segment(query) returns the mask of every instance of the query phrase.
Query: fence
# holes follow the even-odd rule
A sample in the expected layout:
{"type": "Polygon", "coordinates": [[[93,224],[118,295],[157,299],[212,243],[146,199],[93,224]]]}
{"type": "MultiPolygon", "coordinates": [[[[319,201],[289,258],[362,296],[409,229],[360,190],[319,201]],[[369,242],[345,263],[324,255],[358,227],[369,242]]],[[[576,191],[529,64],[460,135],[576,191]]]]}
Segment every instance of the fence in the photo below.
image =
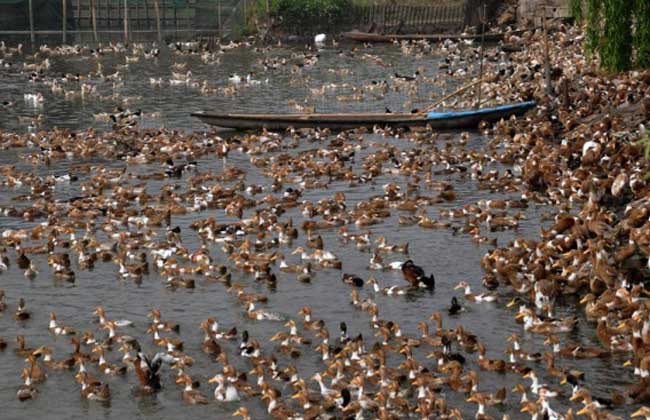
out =
{"type": "MultiPolygon", "coordinates": [[[[47,41],[77,42],[136,41],[150,40],[167,41],[174,39],[195,39],[205,37],[226,37],[240,34],[249,27],[261,22],[251,20],[251,10],[261,3],[257,0],[0,0],[0,35],[29,36],[32,43],[47,41]]],[[[398,5],[374,5],[360,6],[350,5],[343,16],[316,16],[311,23],[302,19],[284,20],[282,29],[286,32],[307,35],[322,31],[333,33],[356,28],[370,32],[389,33],[407,33],[457,32],[467,26],[476,24],[476,14],[480,3],[494,0],[447,0],[428,6],[398,5]]]]}
{"type": "Polygon", "coordinates": [[[34,45],[37,40],[59,40],[64,43],[90,41],[101,42],[121,40],[126,42],[148,40],[187,39],[205,36],[227,36],[242,28],[245,22],[246,0],[59,0],[0,0],[0,35],[22,37],[28,36],[34,45]]]}
{"type": "Polygon", "coordinates": [[[455,30],[462,27],[465,23],[465,4],[461,2],[456,4],[442,4],[430,6],[411,6],[407,5],[395,6],[391,5],[383,6],[373,6],[358,8],[355,14],[360,25],[368,27],[367,32],[396,33],[412,32],[419,33],[425,33],[435,31],[455,30]]]}

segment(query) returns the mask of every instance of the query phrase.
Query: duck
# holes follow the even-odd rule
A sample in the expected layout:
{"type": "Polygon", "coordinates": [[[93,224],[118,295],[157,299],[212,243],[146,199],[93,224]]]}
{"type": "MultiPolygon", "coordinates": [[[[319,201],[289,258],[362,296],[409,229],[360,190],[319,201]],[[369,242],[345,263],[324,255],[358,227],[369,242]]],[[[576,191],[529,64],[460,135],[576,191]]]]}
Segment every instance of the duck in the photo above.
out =
{"type": "Polygon", "coordinates": [[[280,321],[283,319],[277,314],[265,311],[260,309],[256,309],[253,302],[249,302],[247,308],[247,315],[249,319],[257,320],[259,321],[263,320],[280,321]]]}
{"type": "Polygon", "coordinates": [[[269,388],[263,390],[262,395],[262,400],[268,401],[267,409],[267,413],[273,418],[280,420],[281,419],[287,419],[296,417],[296,413],[291,409],[284,404],[278,401],[280,394],[278,390],[269,387],[269,388]]]}
{"type": "Polygon", "coordinates": [[[134,364],[138,381],[142,390],[149,393],[159,391],[161,388],[160,376],[159,371],[162,365],[164,355],[162,353],[158,353],[150,360],[142,351],[139,344],[135,341],[136,358],[135,356],[134,364]]]}
{"type": "Polygon", "coordinates": [[[54,312],[50,312],[50,317],[49,328],[50,332],[56,335],[76,335],[76,330],[70,327],[61,326],[57,324],[56,316],[54,312]]]}
{"type": "Polygon", "coordinates": [[[217,374],[208,380],[208,383],[216,383],[217,385],[214,392],[214,396],[215,400],[225,402],[232,402],[240,400],[240,396],[238,391],[236,387],[229,377],[226,377],[222,374],[217,374]]]}
{"type": "Polygon", "coordinates": [[[98,354],[99,359],[98,364],[99,371],[105,375],[122,375],[126,374],[127,369],[126,365],[121,366],[113,365],[109,364],[106,360],[104,355],[105,347],[101,344],[97,344],[93,347],[92,352],[98,354]]]}
{"type": "Polygon", "coordinates": [[[25,339],[23,335],[17,335],[16,338],[17,348],[14,349],[14,351],[17,355],[22,356],[26,356],[24,357],[31,355],[32,353],[35,349],[26,346],[26,344],[25,339]]]}
{"type": "Polygon", "coordinates": [[[373,276],[365,283],[373,287],[373,291],[376,293],[380,293],[387,296],[396,295],[403,295],[407,293],[407,290],[401,287],[397,286],[393,286],[380,288],[377,281],[373,276]]]}
{"type": "MultiPolygon", "coordinates": [[[[105,311],[102,306],[98,306],[92,314],[97,316],[100,325],[103,326],[110,321],[106,317],[105,311]]],[[[112,320],[113,324],[117,327],[121,328],[124,327],[131,327],[135,325],[132,321],[125,319],[119,319],[117,320],[112,320]]]]}
{"type": "Polygon", "coordinates": [[[456,315],[466,310],[465,309],[459,304],[458,300],[454,295],[451,300],[450,306],[448,310],[449,315],[456,315]]]}
{"type": "Polygon", "coordinates": [[[82,396],[89,400],[104,401],[110,400],[111,394],[109,385],[106,383],[102,383],[94,379],[90,379],[88,374],[85,372],[79,372],[75,377],[82,387],[80,392],[82,396]]]}
{"type": "Polygon", "coordinates": [[[322,322],[319,320],[312,320],[312,309],[308,306],[304,306],[299,310],[298,315],[303,316],[303,328],[307,330],[315,330],[320,329],[322,322]]]}
{"type": "Polygon", "coordinates": [[[357,287],[363,287],[364,285],[364,280],[360,277],[354,274],[345,273],[342,275],[342,279],[343,283],[351,285],[357,287]]]}
{"type": "Polygon", "coordinates": [[[191,405],[203,405],[208,404],[207,398],[197,390],[193,388],[193,383],[192,378],[185,374],[186,375],[182,375],[176,379],[176,384],[184,384],[184,388],[182,392],[182,397],[185,402],[191,405]]]}
{"type": "Polygon", "coordinates": [[[377,245],[377,251],[380,252],[400,253],[407,254],[409,253],[409,243],[407,242],[403,244],[399,245],[388,245],[385,236],[381,236],[374,241],[377,245]]]}
{"type": "Polygon", "coordinates": [[[150,318],[152,318],[153,324],[158,330],[162,330],[167,332],[171,332],[180,333],[180,325],[177,323],[163,322],[161,319],[161,311],[158,309],[153,309],[146,315],[150,318]]]}
{"type": "Polygon", "coordinates": [[[13,318],[18,321],[25,321],[30,319],[31,317],[31,313],[25,309],[25,302],[23,298],[20,298],[18,304],[17,310],[14,314],[13,318]]]}
{"type": "Polygon", "coordinates": [[[252,418],[249,413],[249,411],[247,408],[242,406],[243,407],[240,407],[232,414],[234,417],[241,416],[243,420],[252,420],[252,418]]]}
{"type": "Polygon", "coordinates": [[[553,334],[572,331],[576,326],[578,322],[577,318],[557,319],[544,321],[538,318],[533,311],[527,308],[523,308],[515,317],[517,319],[523,319],[524,323],[524,328],[526,331],[543,334],[553,334]]]}
{"type": "Polygon", "coordinates": [[[472,294],[471,290],[471,286],[465,281],[460,281],[454,288],[455,290],[460,289],[464,289],[464,296],[466,300],[474,302],[493,302],[497,300],[497,295],[490,293],[472,294]]]}
{"type": "Polygon", "coordinates": [[[638,417],[642,417],[646,420],[650,420],[650,407],[646,406],[643,406],[631,414],[632,419],[633,418],[638,417]]]}
{"type": "Polygon", "coordinates": [[[29,279],[31,280],[35,278],[38,274],[39,273],[36,268],[36,267],[33,262],[30,262],[29,266],[24,272],[24,276],[29,279]]]}
{"type": "Polygon", "coordinates": [[[401,267],[401,269],[404,279],[408,282],[414,287],[423,287],[431,289],[435,287],[435,279],[433,274],[427,277],[423,269],[419,266],[415,265],[413,261],[409,259],[410,260],[405,261],[401,267]]]}
{"type": "Polygon", "coordinates": [[[23,368],[21,376],[24,382],[18,389],[16,395],[19,401],[24,401],[32,399],[37,395],[37,389],[33,386],[29,369],[27,368],[23,368]]]}
{"type": "Polygon", "coordinates": [[[41,346],[32,353],[35,356],[41,356],[44,358],[42,360],[44,365],[51,369],[62,370],[68,370],[73,368],[75,364],[75,359],[74,355],[65,359],[58,361],[53,360],[52,355],[52,348],[45,346],[41,346]]]}
{"type": "Polygon", "coordinates": [[[297,275],[297,280],[302,283],[310,283],[314,275],[314,274],[311,269],[311,265],[309,262],[303,266],[302,272],[297,275]]]}
{"type": "Polygon", "coordinates": [[[477,348],[479,352],[477,363],[482,370],[493,371],[500,373],[505,373],[507,369],[507,365],[504,360],[496,359],[488,359],[486,356],[486,349],[483,343],[478,343],[477,348]]]}

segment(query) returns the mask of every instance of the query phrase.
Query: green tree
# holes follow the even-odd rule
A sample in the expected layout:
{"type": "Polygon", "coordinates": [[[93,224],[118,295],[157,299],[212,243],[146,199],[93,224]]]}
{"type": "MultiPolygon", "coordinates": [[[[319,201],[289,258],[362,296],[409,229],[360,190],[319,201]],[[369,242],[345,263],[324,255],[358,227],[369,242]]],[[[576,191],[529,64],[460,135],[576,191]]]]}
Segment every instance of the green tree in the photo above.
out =
{"type": "Polygon", "coordinates": [[[570,11],[576,22],[582,22],[583,18],[584,18],[583,11],[583,0],[570,0],[570,11]]]}
{"type": "Polygon", "coordinates": [[[609,71],[615,72],[628,70],[631,66],[632,46],[632,15],[633,7],[631,7],[630,0],[604,0],[604,14],[605,22],[603,35],[605,40],[602,44],[600,53],[602,66],[609,71]]]}
{"type": "Polygon", "coordinates": [[[634,38],[636,50],[636,66],[644,68],[650,68],[650,0],[636,0],[636,9],[635,13],[636,19],[636,26],[634,38]]]}
{"type": "Polygon", "coordinates": [[[586,46],[588,51],[593,53],[599,49],[601,32],[601,4],[602,0],[587,0],[587,16],[586,39],[586,46]]]}

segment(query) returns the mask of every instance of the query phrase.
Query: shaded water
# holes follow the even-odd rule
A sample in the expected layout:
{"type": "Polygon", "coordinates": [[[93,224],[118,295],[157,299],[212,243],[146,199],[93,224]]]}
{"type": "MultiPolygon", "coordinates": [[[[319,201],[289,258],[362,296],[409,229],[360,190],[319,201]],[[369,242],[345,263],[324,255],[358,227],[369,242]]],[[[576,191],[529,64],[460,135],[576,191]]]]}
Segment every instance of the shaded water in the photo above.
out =
{"type": "MultiPolygon", "coordinates": [[[[24,334],[30,347],[54,343],[55,360],[72,351],[67,338],[54,338],[47,330],[49,311],[56,311],[60,323],[101,335],[91,313],[96,306],[103,305],[109,317],[131,319],[137,327],[123,332],[140,337],[149,353],[155,348],[144,334],[148,310],[159,307],[164,319],[180,323],[186,352],[196,360],[188,372],[211,398],[213,389],[206,381],[222,368],[200,350],[202,335],[198,323],[210,316],[217,318],[222,329],[248,330],[269,353],[273,347],[267,341],[275,332],[286,329],[281,323],[250,321],[236,299],[221,285],[198,281],[196,290],[165,288],[160,277],[152,273],[140,284],[121,280],[115,265],[99,263],[93,271],[81,271],[72,263],[77,276],[75,285],[54,281],[44,257],[33,257],[40,273],[32,282],[14,265],[0,276],[1,287],[6,291],[10,310],[0,314],[0,336],[10,341],[18,334],[24,334]],[[10,317],[18,297],[25,297],[33,319],[19,324],[10,317]]],[[[287,101],[304,99],[312,89],[328,83],[350,83],[353,87],[388,78],[396,71],[408,75],[424,65],[427,77],[435,77],[440,57],[431,54],[418,58],[404,56],[398,46],[388,45],[355,52],[358,57],[367,53],[380,57],[388,66],[339,55],[338,49],[324,49],[316,66],[302,70],[301,75],[290,72],[291,67],[255,74],[255,79],[270,80],[256,87],[241,88],[235,96],[201,95],[195,87],[151,87],[149,77],[171,78],[171,62],[186,62],[194,77],[216,86],[227,86],[230,73],[246,74],[260,56],[287,56],[302,49],[285,48],[262,54],[241,48],[221,55],[219,65],[205,65],[196,57],[173,57],[166,49],[158,60],[142,60],[123,71],[123,86],[116,89],[124,96],[142,96],[128,107],[144,111],[143,127],[163,126],[186,130],[208,129],[188,115],[192,110],[209,109],[240,111],[292,110],[287,101]],[[339,69],[350,69],[350,75],[336,74],[339,69]],[[161,117],[145,117],[157,111],[161,117]]],[[[372,227],[373,238],[383,234],[390,243],[410,242],[410,258],[437,276],[435,292],[416,292],[398,297],[376,296],[381,318],[399,321],[405,335],[418,336],[416,325],[435,311],[442,311],[446,328],[461,324],[487,345],[489,357],[502,359],[506,336],[519,332],[524,350],[543,351],[542,338],[524,333],[505,304],[512,296],[505,287],[499,288],[500,302],[489,304],[464,303],[469,311],[455,318],[445,314],[457,282],[466,280],[479,292],[482,275],[480,259],[490,246],[476,246],[468,235],[454,235],[449,229],[431,230],[397,224],[398,211],[393,211],[391,217],[372,227]]],[[[23,363],[9,347],[0,357],[0,417],[8,419],[47,415],[54,419],[93,418],[229,418],[240,403],[191,407],[183,403],[179,387],[173,384],[172,370],[163,368],[163,391],[151,397],[134,396],[135,375],[105,378],[111,386],[112,400],[109,406],[88,402],[79,397],[79,386],[68,372],[51,372],[35,400],[20,404],[15,396],[23,363]]],[[[364,333],[367,349],[375,341],[367,314],[358,312],[349,303],[350,287],[341,282],[341,271],[319,270],[310,284],[296,282],[294,275],[279,273],[278,289],[270,292],[249,277],[233,269],[233,280],[270,295],[267,309],[295,319],[300,306],[310,305],[315,318],[324,318],[334,339],[341,321],[347,322],[351,334],[364,333]]],[[[69,101],[51,94],[44,85],[31,83],[12,71],[0,71],[0,100],[14,100],[18,103],[0,115],[0,126],[5,130],[25,131],[25,125],[17,117],[43,115],[42,128],[63,127],[80,130],[90,127],[110,129],[109,123],[95,122],[94,113],[110,111],[118,102],[76,99],[69,101]],[[46,96],[42,109],[26,106],[22,94],[41,91],[46,96]]],[[[351,94],[350,89],[307,100],[318,111],[381,111],[387,106],[395,110],[424,106],[439,89],[425,84],[406,106],[404,92],[391,92],[384,101],[338,102],[334,96],[351,94]]],[[[400,272],[367,272],[370,254],[340,242],[336,230],[322,232],[326,248],[343,259],[343,272],[377,277],[382,285],[404,285],[400,272]]],[[[585,371],[587,387],[598,395],[607,394],[613,386],[631,383],[630,372],[621,368],[622,358],[607,360],[556,362],[585,371]]],[[[382,175],[370,183],[350,188],[345,182],[332,182],[327,190],[306,190],[302,199],[316,201],[343,190],[348,208],[373,195],[382,195],[382,185],[393,181],[405,189],[407,180],[400,176],[382,175]]],[[[436,177],[453,183],[458,199],[427,209],[431,218],[438,218],[439,211],[486,199],[514,197],[481,190],[468,177],[457,174],[436,177]]],[[[246,170],[246,184],[270,184],[244,153],[231,152],[226,162],[209,156],[198,159],[198,171],[222,171],[224,163],[246,170]]],[[[1,152],[0,165],[15,164],[18,169],[43,175],[67,173],[70,166],[85,162],[71,160],[47,167],[30,165],[20,160],[23,149],[1,152]]],[[[183,242],[191,252],[200,246],[198,235],[187,227],[192,221],[213,216],[220,221],[231,220],[221,209],[175,217],[171,223],[181,225],[183,242]]],[[[516,236],[535,238],[541,225],[540,216],[551,209],[532,205],[517,231],[494,234],[502,245],[516,236]]],[[[593,326],[587,323],[573,301],[557,307],[558,315],[576,314],[581,320],[571,339],[589,346],[597,343],[593,326]]],[[[54,59],[50,73],[95,71],[95,59],[72,57],[54,59]]],[[[303,356],[296,360],[281,358],[281,367],[294,363],[304,379],[323,368],[318,355],[304,347],[303,356]]],[[[522,380],[514,374],[498,375],[480,371],[479,391],[492,392],[503,385],[509,389],[522,380]]],[[[392,144],[404,151],[414,146],[405,139],[366,134],[363,143],[392,144]]],[[[487,409],[495,417],[505,413],[520,419],[518,395],[509,395],[506,407],[487,409]]],[[[450,406],[460,406],[469,418],[475,406],[464,401],[466,396],[447,391],[450,406]]],[[[223,344],[237,370],[248,371],[249,363],[236,356],[236,342],[223,344]]],[[[155,195],[163,184],[177,184],[181,193],[188,188],[183,180],[147,181],[148,192],[155,195]]],[[[459,133],[441,133],[434,147],[458,146],[459,133]]],[[[251,409],[253,418],[265,418],[265,408],[257,398],[241,402],[251,409]]],[[[56,189],[55,198],[62,199],[78,194],[79,184],[75,182],[56,189]]],[[[124,59],[121,54],[102,58],[105,74],[112,73],[124,59]]],[[[29,227],[35,224],[4,217],[0,221],[2,229],[29,227]]],[[[474,132],[466,147],[480,151],[488,139],[474,132]]],[[[128,166],[130,173],[149,173],[164,170],[158,165],[128,166]]],[[[0,189],[0,204],[11,204],[11,198],[26,191],[0,189]]],[[[215,265],[229,262],[217,245],[210,246],[215,265]]],[[[359,170],[363,158],[377,149],[370,145],[357,153],[354,169],[359,170]]],[[[552,403],[557,410],[568,406],[569,388],[564,388],[566,395],[552,403]]],[[[303,142],[295,152],[325,147],[322,143],[303,142]]],[[[298,209],[291,209],[282,218],[302,219],[298,209]]],[[[282,248],[290,263],[300,262],[290,249],[282,248]]],[[[112,92],[110,83],[97,85],[104,96],[112,92]]],[[[422,364],[432,366],[419,349],[414,354],[422,364]]],[[[123,168],[123,162],[91,162],[123,168]]],[[[558,380],[542,376],[542,380],[559,388],[558,380]]],[[[406,258],[397,254],[385,258],[390,261],[406,258]]],[[[543,372],[542,364],[530,364],[538,372],[543,372]]],[[[303,234],[292,247],[304,244],[303,234]]],[[[374,295],[367,287],[361,294],[374,295]]],[[[114,351],[108,358],[116,363],[114,351]]]]}

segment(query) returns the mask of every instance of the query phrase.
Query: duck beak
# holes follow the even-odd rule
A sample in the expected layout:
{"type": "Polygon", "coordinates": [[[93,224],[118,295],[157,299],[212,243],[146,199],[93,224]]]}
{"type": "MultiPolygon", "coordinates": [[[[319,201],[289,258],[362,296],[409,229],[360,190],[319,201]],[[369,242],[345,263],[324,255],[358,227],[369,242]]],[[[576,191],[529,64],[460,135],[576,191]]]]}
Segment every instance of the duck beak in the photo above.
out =
{"type": "Polygon", "coordinates": [[[515,316],[516,321],[517,320],[519,320],[524,318],[525,316],[526,315],[522,312],[521,312],[519,313],[515,316]]]}
{"type": "Polygon", "coordinates": [[[590,298],[589,299],[588,295],[585,295],[584,297],[580,299],[579,303],[582,304],[584,304],[588,302],[590,298]]]}
{"type": "Polygon", "coordinates": [[[567,379],[565,375],[561,380],[560,383],[562,385],[566,384],[567,383],[567,379]]]}
{"type": "Polygon", "coordinates": [[[463,288],[463,285],[461,284],[459,284],[455,286],[454,289],[455,290],[463,288]]]}
{"type": "Polygon", "coordinates": [[[510,300],[506,306],[506,307],[510,308],[515,306],[517,302],[518,301],[514,298],[510,300]]]}
{"type": "Polygon", "coordinates": [[[217,376],[215,376],[211,378],[208,381],[208,383],[216,383],[217,381],[217,376]]]}
{"type": "Polygon", "coordinates": [[[623,365],[623,367],[628,367],[633,365],[633,362],[630,360],[626,360],[623,365]]]}
{"type": "MultiPolygon", "coordinates": [[[[573,395],[570,397],[570,401],[576,401],[581,397],[578,395],[573,395]]],[[[580,412],[576,413],[579,414],[580,414],[580,412]]]]}
{"type": "Polygon", "coordinates": [[[589,414],[590,410],[586,405],[585,407],[575,413],[578,415],[585,415],[589,414]]]}

